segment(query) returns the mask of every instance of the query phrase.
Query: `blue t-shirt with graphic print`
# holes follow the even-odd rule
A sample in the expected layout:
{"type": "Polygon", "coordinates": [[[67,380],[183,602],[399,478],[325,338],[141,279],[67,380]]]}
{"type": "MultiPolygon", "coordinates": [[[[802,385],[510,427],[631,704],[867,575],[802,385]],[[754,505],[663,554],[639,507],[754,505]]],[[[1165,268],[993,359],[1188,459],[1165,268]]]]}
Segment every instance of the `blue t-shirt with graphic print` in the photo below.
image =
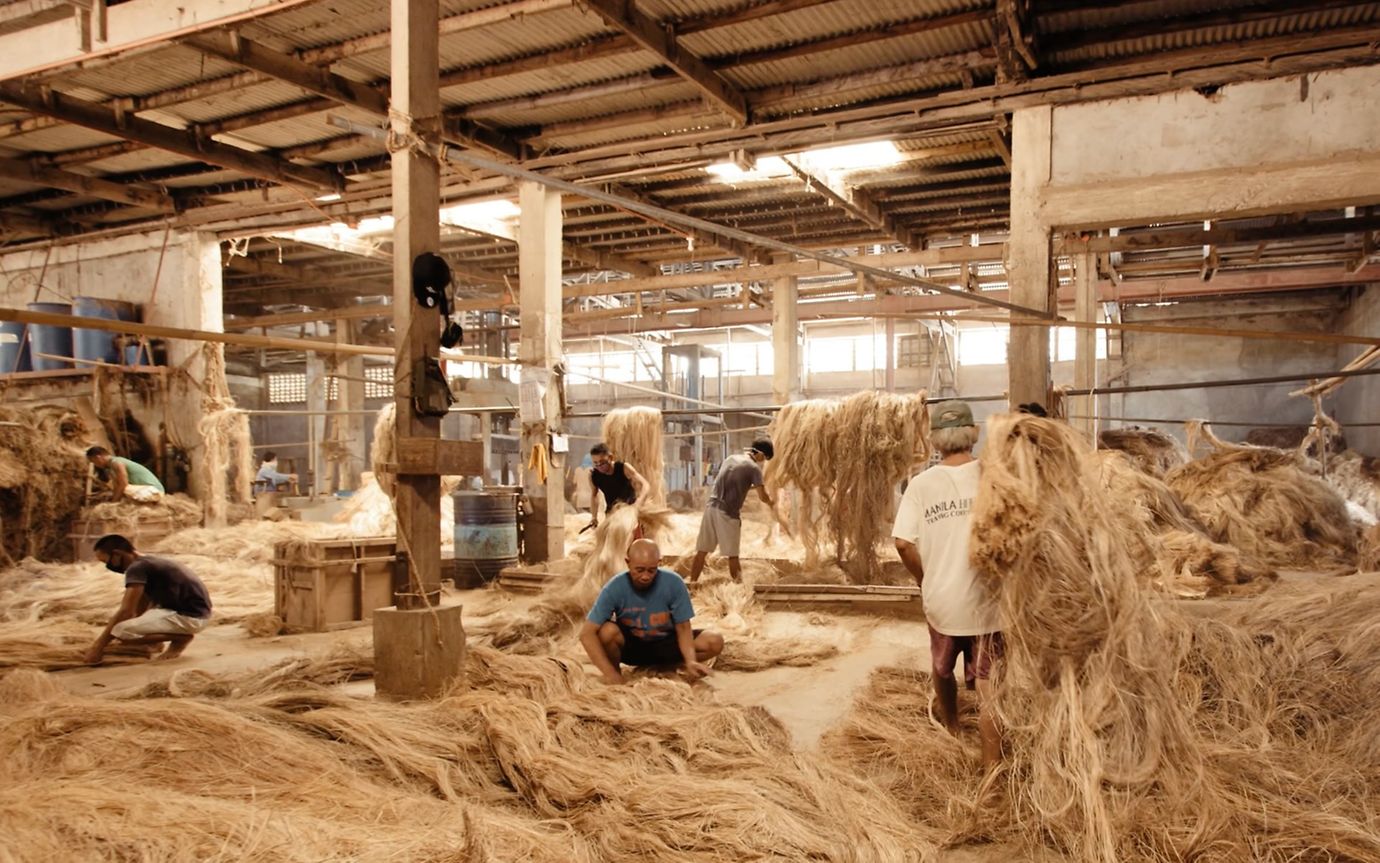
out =
{"type": "Polygon", "coordinates": [[[650,588],[644,594],[634,590],[628,570],[617,574],[605,584],[586,619],[598,625],[611,621],[615,622],[628,634],[644,641],[658,641],[673,635],[675,625],[693,619],[694,612],[689,592],[682,578],[674,571],[658,567],[657,575],[650,588]]]}

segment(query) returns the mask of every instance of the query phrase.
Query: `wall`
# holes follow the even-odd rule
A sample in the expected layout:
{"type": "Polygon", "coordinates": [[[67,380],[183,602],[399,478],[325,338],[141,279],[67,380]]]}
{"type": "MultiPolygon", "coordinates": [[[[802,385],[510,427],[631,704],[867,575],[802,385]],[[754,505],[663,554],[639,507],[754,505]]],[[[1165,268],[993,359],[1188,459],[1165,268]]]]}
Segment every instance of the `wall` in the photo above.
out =
{"type": "MultiPolygon", "coordinates": [[[[70,303],[77,296],[130,301],[142,306],[143,322],[219,332],[222,328],[222,287],[218,240],[210,234],[157,231],[114,239],[57,246],[47,249],[0,255],[0,305],[18,309],[33,301],[70,303]]],[[[169,366],[187,373],[170,376],[166,411],[161,400],[138,396],[133,384],[117,388],[114,398],[122,398],[156,444],[160,426],[167,420],[169,436],[187,448],[196,463],[200,438],[196,426],[201,415],[199,383],[204,372],[200,342],[173,340],[168,343],[169,366]]],[[[85,378],[72,378],[69,393],[91,392],[85,378]]],[[[196,491],[195,469],[192,489],[196,491]]]]}
{"type": "MultiPolygon", "coordinates": [[[[1338,420],[1344,424],[1380,422],[1380,376],[1359,376],[1350,379],[1325,400],[1325,407],[1335,409],[1338,420]]],[[[1339,316],[1338,332],[1373,337],[1380,333],[1380,288],[1373,287],[1361,291],[1349,299],[1347,307],[1339,316]]],[[[1347,441],[1351,448],[1368,455],[1380,456],[1380,428],[1346,428],[1347,441]]],[[[1339,354],[1339,366],[1353,359],[1365,350],[1364,346],[1343,346],[1339,354]]]]}

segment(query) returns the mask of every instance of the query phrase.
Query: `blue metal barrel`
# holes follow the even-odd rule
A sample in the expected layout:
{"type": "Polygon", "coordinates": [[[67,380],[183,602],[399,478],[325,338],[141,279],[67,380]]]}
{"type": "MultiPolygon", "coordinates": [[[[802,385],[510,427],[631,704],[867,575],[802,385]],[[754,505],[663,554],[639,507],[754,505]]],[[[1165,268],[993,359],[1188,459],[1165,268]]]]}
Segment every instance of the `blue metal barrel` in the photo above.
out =
{"type": "MultiPolygon", "coordinates": [[[[29,340],[32,357],[31,362],[33,371],[54,371],[73,368],[73,364],[67,360],[46,359],[36,355],[41,353],[53,356],[68,357],[73,356],[73,343],[72,330],[69,326],[29,325],[29,340]]],[[[61,303],[34,302],[27,305],[29,311],[68,315],[72,314],[72,305],[61,303]]]]}
{"type": "MultiPolygon", "coordinates": [[[[80,360],[89,360],[117,364],[123,361],[121,351],[116,347],[115,339],[119,334],[110,331],[74,328],[75,357],[80,360]]],[[[138,317],[137,307],[131,302],[90,297],[75,297],[74,302],[74,314],[78,316],[111,320],[136,321],[138,317]]]]}
{"type": "Polygon", "coordinates": [[[517,492],[506,491],[458,491],[453,493],[454,513],[454,581],[458,589],[479,587],[497,578],[503,568],[516,565],[518,559],[517,492]]]}
{"type": "Polygon", "coordinates": [[[0,375],[18,372],[30,371],[31,367],[26,328],[24,324],[12,321],[2,321],[0,325],[0,375]]]}

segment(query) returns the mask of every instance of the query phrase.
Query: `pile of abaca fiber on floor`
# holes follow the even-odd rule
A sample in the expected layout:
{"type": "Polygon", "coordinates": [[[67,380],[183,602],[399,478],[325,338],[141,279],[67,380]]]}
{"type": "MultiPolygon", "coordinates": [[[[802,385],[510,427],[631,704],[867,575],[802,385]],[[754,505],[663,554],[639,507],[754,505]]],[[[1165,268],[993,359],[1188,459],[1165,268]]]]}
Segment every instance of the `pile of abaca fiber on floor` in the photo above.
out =
{"type": "MultiPolygon", "coordinates": [[[[340,512],[334,516],[333,530],[343,536],[363,537],[376,536],[396,536],[397,520],[392,493],[396,489],[396,479],[390,476],[391,485],[387,487],[379,484],[378,475],[365,472],[361,477],[360,485],[346,501],[340,512]]],[[[461,484],[463,476],[442,476],[441,481],[440,514],[440,540],[443,548],[452,548],[454,544],[454,501],[452,494],[461,484]]]]}
{"type": "MultiPolygon", "coordinates": [[[[604,687],[571,662],[470,649],[464,686],[436,702],[401,704],[351,697],[326,687],[309,667],[220,685],[210,678],[174,677],[167,689],[187,696],[118,700],[69,696],[45,675],[21,670],[0,680],[0,859],[20,860],[298,861],[381,860],[572,863],[632,860],[683,861],[921,861],[934,852],[929,836],[872,785],[831,764],[793,751],[786,731],[763,710],[720,704],[708,692],[673,681],[644,679],[622,687],[604,687]]],[[[323,680],[336,681],[347,671],[336,656],[323,680]]]]}
{"type": "Polygon", "coordinates": [[[666,503],[664,471],[664,421],[660,410],[645,405],[612,410],[602,418],[601,437],[615,459],[632,465],[648,482],[647,502],[666,503]]]}
{"type": "Polygon", "coordinates": [[[61,436],[50,411],[34,411],[11,407],[0,407],[0,527],[0,563],[16,561],[27,556],[57,558],[65,556],[71,523],[83,504],[85,478],[89,469],[85,460],[83,447],[61,436]]]}
{"type": "Polygon", "coordinates": [[[913,812],[923,805],[951,838],[983,837],[1054,850],[1077,861],[1373,861],[1380,858],[1380,775],[1374,754],[1380,746],[1371,700],[1380,676],[1374,632],[1380,597],[1333,588],[1325,594],[1282,595],[1196,616],[1187,605],[1159,598],[1137,577],[1110,500],[1080,435],[1062,423],[1021,414],[991,419],[984,444],[981,488],[974,506],[972,560],[1001,593],[1006,647],[996,699],[1008,743],[1004,778],[981,787],[971,749],[934,727],[858,729],[837,741],[861,775],[874,775],[913,812]],[[903,744],[876,735],[907,735],[903,744]]]}
{"type": "Polygon", "coordinates": [[[836,560],[854,582],[871,583],[879,580],[881,571],[876,545],[890,531],[896,487],[901,480],[916,473],[929,454],[929,423],[924,391],[907,397],[874,391],[863,391],[840,401],[809,400],[785,405],[770,426],[776,456],[767,463],[766,481],[769,488],[778,489],[791,485],[800,491],[801,509],[797,519],[797,533],[807,550],[807,568],[815,565],[822,553],[822,538],[827,535],[832,541],[836,560]]]}
{"type": "Polygon", "coordinates": [[[1164,592],[1181,597],[1196,597],[1260,592],[1277,577],[1271,569],[1243,556],[1235,547],[1214,541],[1194,518],[1178,495],[1162,480],[1144,471],[1123,451],[1100,449],[1088,455],[1110,497],[1113,516],[1120,521],[1122,541],[1143,578],[1164,592]]]}
{"type": "Polygon", "coordinates": [[[1189,430],[1191,440],[1202,436],[1211,446],[1210,453],[1174,470],[1165,476],[1166,483],[1184,501],[1189,511],[1215,541],[1235,546],[1241,553],[1267,566],[1315,570],[1350,569],[1356,565],[1358,531],[1351,521],[1344,499],[1324,481],[1310,474],[1298,453],[1268,448],[1230,444],[1217,439],[1203,424],[1193,423],[1189,430]]]}
{"type": "Polygon", "coordinates": [[[176,530],[200,525],[203,517],[201,504],[185,495],[179,493],[167,495],[157,502],[136,502],[131,500],[109,501],[97,504],[84,512],[81,519],[88,525],[102,524],[103,528],[111,532],[130,534],[138,530],[141,524],[153,522],[169,525],[176,530]]]}
{"type": "Polygon", "coordinates": [[[1128,428],[1102,430],[1098,437],[1098,449],[1116,450],[1126,454],[1143,472],[1161,478],[1171,470],[1190,461],[1186,447],[1172,436],[1153,429],[1128,428]]]}

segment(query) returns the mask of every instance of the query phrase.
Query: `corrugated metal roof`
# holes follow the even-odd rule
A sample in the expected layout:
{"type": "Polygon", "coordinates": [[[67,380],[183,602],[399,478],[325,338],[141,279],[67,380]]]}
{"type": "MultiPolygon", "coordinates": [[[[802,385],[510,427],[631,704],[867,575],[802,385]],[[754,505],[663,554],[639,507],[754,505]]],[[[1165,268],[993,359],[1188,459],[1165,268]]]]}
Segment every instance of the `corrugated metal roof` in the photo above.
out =
{"type": "Polygon", "coordinates": [[[589,117],[616,113],[627,108],[631,99],[635,99],[638,109],[655,108],[696,98],[699,92],[694,86],[677,79],[668,86],[649,88],[634,94],[614,94],[573,103],[536,108],[513,109],[494,114],[485,114],[484,121],[504,126],[516,127],[574,121],[589,117]]]}
{"type": "Polygon", "coordinates": [[[13,149],[49,153],[80,149],[115,142],[121,139],[103,133],[69,125],[60,125],[3,139],[5,146],[13,149]]]}
{"type": "Polygon", "coordinates": [[[844,93],[785,98],[755,109],[755,115],[762,119],[783,117],[798,113],[869,102],[876,100],[957,88],[963,84],[961,76],[954,74],[944,74],[897,80],[860,89],[850,89],[844,93]]]}
{"type": "Polygon", "coordinates": [[[191,159],[154,148],[145,148],[98,161],[89,163],[85,166],[104,174],[116,174],[147,170],[192,162],[191,159]]]}
{"type": "Polygon", "coordinates": [[[544,133],[539,139],[544,145],[567,149],[575,149],[627,140],[692,131],[729,128],[731,123],[720,111],[706,110],[693,117],[675,116],[638,123],[626,123],[612,129],[603,129],[585,132],[575,131],[564,134],[549,136],[544,133]]]}
{"type": "Polygon", "coordinates": [[[270,81],[259,84],[237,88],[229,92],[194,101],[184,102],[163,110],[183,118],[189,122],[200,123],[215,121],[307,100],[317,97],[293,85],[277,81],[270,81]]]}
{"type": "Polygon", "coordinates": [[[105,97],[146,95],[240,72],[243,68],[227,61],[207,56],[194,49],[179,45],[170,46],[134,55],[120,61],[117,67],[99,65],[89,69],[79,69],[62,76],[60,90],[76,92],[73,88],[83,88],[89,92],[83,98],[93,98],[97,93],[105,97]]]}
{"type": "Polygon", "coordinates": [[[547,68],[445,88],[442,92],[443,102],[456,106],[550,92],[591,83],[610,81],[644,73],[661,66],[661,60],[643,51],[587,61],[574,65],[547,68]]]}

